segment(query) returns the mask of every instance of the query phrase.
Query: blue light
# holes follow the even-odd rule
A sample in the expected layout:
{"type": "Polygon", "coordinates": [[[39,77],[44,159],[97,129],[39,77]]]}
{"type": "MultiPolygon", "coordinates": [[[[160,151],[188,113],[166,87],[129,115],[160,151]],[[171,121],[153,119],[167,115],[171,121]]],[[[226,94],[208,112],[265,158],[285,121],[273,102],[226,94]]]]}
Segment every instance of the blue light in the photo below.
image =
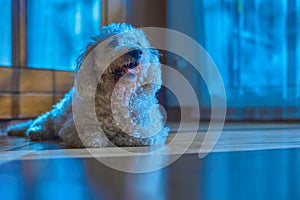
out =
{"type": "Polygon", "coordinates": [[[93,35],[97,34],[100,26],[100,15],[95,15],[97,9],[100,12],[99,0],[81,0],[74,3],[73,1],[55,0],[57,1],[47,0],[42,1],[36,0],[27,1],[27,59],[29,67],[38,68],[42,68],[60,70],[74,70],[76,65],[76,59],[82,50],[93,35]]]}
{"type": "Polygon", "coordinates": [[[10,66],[12,63],[12,58],[11,53],[12,49],[11,42],[12,38],[11,37],[11,0],[0,0],[0,24],[1,30],[0,45],[1,49],[0,54],[0,65],[3,66],[10,66]]]}

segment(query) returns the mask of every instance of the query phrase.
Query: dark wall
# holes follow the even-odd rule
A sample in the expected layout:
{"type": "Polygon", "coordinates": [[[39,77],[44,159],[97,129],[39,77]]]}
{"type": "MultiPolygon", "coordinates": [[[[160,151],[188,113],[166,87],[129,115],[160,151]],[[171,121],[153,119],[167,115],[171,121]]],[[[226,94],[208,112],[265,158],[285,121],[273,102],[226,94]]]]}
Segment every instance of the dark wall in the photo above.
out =
{"type": "Polygon", "coordinates": [[[127,22],[132,25],[136,27],[166,27],[166,0],[127,0],[127,22]]]}

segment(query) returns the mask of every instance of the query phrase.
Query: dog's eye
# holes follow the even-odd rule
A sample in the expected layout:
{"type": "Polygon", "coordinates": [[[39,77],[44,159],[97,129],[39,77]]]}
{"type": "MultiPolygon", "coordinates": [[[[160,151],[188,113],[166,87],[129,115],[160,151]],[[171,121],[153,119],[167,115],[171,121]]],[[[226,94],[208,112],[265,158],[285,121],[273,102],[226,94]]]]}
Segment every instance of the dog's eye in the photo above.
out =
{"type": "Polygon", "coordinates": [[[118,41],[117,40],[113,40],[109,42],[108,46],[114,48],[118,46],[118,41]]]}

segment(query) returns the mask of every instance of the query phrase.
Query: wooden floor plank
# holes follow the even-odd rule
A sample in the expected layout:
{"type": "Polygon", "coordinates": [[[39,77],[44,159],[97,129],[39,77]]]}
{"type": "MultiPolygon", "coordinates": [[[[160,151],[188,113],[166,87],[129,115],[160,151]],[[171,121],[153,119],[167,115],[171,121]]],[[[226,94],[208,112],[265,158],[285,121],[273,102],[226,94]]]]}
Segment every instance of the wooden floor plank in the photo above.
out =
{"type": "MultiPolygon", "coordinates": [[[[241,125],[235,126],[231,125],[226,125],[216,145],[212,150],[212,152],[250,151],[259,150],[275,149],[296,148],[300,148],[300,127],[296,124],[276,124],[272,125],[270,124],[261,127],[257,124],[245,126],[245,130],[240,130],[241,125]]],[[[33,159],[65,158],[73,157],[76,158],[88,158],[92,157],[89,151],[93,151],[95,156],[104,157],[114,157],[127,156],[129,155],[118,152],[115,147],[92,149],[62,149],[65,148],[63,144],[56,142],[30,142],[24,138],[11,138],[4,136],[0,137],[1,145],[1,151],[0,155],[2,160],[10,159],[10,157],[17,158],[22,160],[33,159]]],[[[178,133],[181,137],[175,142],[173,146],[166,146],[170,155],[176,155],[181,153],[183,148],[191,143],[188,139],[194,132],[187,131],[178,133]]],[[[201,145],[206,132],[200,131],[195,138],[189,149],[185,152],[188,154],[198,154],[201,145]]],[[[132,152],[144,152],[150,151],[152,147],[125,147],[124,150],[132,152]]],[[[175,135],[173,132],[168,138],[169,143],[175,135]]]]}

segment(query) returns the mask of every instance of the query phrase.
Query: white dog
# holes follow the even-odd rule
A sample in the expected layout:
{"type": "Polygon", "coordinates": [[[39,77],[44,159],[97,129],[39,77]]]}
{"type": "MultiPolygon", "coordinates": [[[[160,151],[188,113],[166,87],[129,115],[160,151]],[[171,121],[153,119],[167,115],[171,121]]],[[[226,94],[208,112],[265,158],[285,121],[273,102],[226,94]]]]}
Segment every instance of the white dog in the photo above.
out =
{"type": "Polygon", "coordinates": [[[112,25],[102,27],[100,32],[86,48],[86,51],[78,58],[78,66],[75,74],[76,78],[80,76],[88,83],[77,83],[64,97],[60,102],[53,106],[52,110],[27,123],[13,126],[7,128],[8,135],[22,135],[27,136],[33,141],[56,139],[60,139],[67,145],[73,147],[100,147],[109,146],[113,144],[119,146],[138,146],[158,144],[163,144],[169,132],[169,128],[164,125],[164,118],[157,104],[156,92],[160,89],[161,79],[161,67],[158,56],[158,51],[151,47],[143,31],[136,29],[129,25],[125,24],[110,24],[112,25]],[[94,80],[96,80],[96,86],[92,86],[89,82],[94,80]],[[110,53],[104,56],[100,51],[110,53]],[[86,71],[90,69],[92,65],[92,73],[86,71]],[[97,120],[98,126],[93,123],[97,120]],[[119,52],[120,56],[115,57],[119,52]],[[113,58],[110,62],[106,61],[113,58]],[[90,101],[91,96],[93,101],[90,101]],[[92,77],[85,77],[87,75],[92,77]]]}

